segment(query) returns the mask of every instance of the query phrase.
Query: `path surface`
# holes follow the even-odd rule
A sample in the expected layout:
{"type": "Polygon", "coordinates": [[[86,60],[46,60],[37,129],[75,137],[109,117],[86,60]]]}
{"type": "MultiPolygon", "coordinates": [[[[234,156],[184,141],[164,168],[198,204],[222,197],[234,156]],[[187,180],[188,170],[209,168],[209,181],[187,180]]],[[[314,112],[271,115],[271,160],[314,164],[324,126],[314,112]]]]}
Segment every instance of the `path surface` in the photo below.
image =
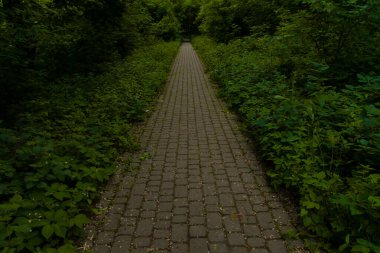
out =
{"type": "Polygon", "coordinates": [[[227,252],[269,252],[273,253],[292,252],[303,252],[294,248],[303,243],[296,241],[283,241],[280,234],[292,227],[291,215],[286,212],[278,196],[268,187],[263,171],[259,166],[244,137],[240,134],[232,117],[217,99],[204,71],[200,61],[190,43],[184,43],[173,65],[166,89],[156,111],[148,121],[142,133],[141,139],[142,151],[134,157],[133,166],[141,169],[125,177],[115,176],[103,197],[101,205],[109,207],[104,222],[94,233],[94,238],[86,244],[92,244],[92,252],[113,253],[140,252],[176,252],[180,253],[227,252]]]}

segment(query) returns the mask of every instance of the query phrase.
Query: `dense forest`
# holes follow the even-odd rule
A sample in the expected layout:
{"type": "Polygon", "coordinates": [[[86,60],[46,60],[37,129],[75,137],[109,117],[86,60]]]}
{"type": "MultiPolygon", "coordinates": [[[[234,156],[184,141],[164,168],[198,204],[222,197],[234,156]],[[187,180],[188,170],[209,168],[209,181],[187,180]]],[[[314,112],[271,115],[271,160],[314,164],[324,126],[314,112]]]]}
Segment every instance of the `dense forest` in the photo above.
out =
{"type": "Polygon", "coordinates": [[[83,226],[96,211],[93,207],[101,183],[105,183],[117,168],[115,161],[122,152],[135,150],[137,143],[130,131],[133,124],[142,120],[164,83],[182,37],[193,37],[193,44],[202,58],[212,79],[218,84],[220,95],[240,117],[247,133],[254,139],[262,160],[267,162],[267,173],[274,187],[287,188],[299,202],[300,216],[306,231],[289,235],[306,239],[312,252],[380,252],[380,0],[271,0],[73,0],[1,0],[0,5],[0,247],[0,253],[23,252],[69,253],[77,251],[73,239],[81,235],[83,226]]]}

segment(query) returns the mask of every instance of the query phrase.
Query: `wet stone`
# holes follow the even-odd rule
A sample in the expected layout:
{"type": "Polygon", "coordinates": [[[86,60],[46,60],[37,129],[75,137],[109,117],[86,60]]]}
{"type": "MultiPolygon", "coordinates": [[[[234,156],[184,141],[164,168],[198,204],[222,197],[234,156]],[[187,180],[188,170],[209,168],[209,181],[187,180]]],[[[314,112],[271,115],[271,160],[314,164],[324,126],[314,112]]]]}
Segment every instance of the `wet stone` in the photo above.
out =
{"type": "Polygon", "coordinates": [[[222,227],[222,218],[220,214],[216,213],[210,213],[208,214],[207,215],[207,225],[209,229],[217,229],[222,227]]]}
{"type": "Polygon", "coordinates": [[[181,224],[173,224],[172,227],[172,241],[175,242],[186,242],[188,239],[188,234],[187,225],[181,224]]]}
{"type": "Polygon", "coordinates": [[[271,240],[267,242],[269,251],[272,253],[286,253],[287,251],[284,242],[280,240],[271,240]]]}
{"type": "Polygon", "coordinates": [[[225,234],[223,230],[209,230],[208,233],[208,238],[210,242],[224,242],[226,239],[225,234]]]}
{"type": "Polygon", "coordinates": [[[199,226],[190,226],[190,237],[205,237],[207,233],[206,228],[205,226],[201,226],[197,225],[199,226]]]}
{"type": "Polygon", "coordinates": [[[237,233],[232,233],[227,235],[228,241],[231,246],[241,246],[245,245],[245,239],[243,234],[237,233]]]}
{"type": "Polygon", "coordinates": [[[151,242],[151,238],[149,237],[138,237],[134,239],[133,244],[136,248],[146,247],[150,246],[151,242]]]}
{"type": "Polygon", "coordinates": [[[153,226],[153,221],[150,219],[146,219],[148,220],[142,220],[138,222],[137,227],[135,234],[137,236],[150,236],[152,234],[153,226]]]}
{"type": "Polygon", "coordinates": [[[128,252],[131,242],[131,236],[118,236],[113,244],[111,251],[111,253],[121,253],[128,252]]]}
{"type": "Polygon", "coordinates": [[[223,243],[218,243],[216,244],[211,244],[209,245],[210,251],[212,253],[228,253],[229,251],[227,245],[223,243]]]}
{"type": "Polygon", "coordinates": [[[258,237],[254,237],[252,238],[248,238],[247,241],[248,245],[253,248],[260,248],[265,247],[265,240],[262,238],[258,237]]]}
{"type": "Polygon", "coordinates": [[[116,234],[112,231],[102,231],[104,232],[100,232],[97,237],[97,244],[107,244],[112,242],[114,238],[114,234],[116,234]]]}
{"type": "Polygon", "coordinates": [[[190,242],[190,253],[208,253],[208,249],[207,240],[205,239],[191,239],[190,242]]]}

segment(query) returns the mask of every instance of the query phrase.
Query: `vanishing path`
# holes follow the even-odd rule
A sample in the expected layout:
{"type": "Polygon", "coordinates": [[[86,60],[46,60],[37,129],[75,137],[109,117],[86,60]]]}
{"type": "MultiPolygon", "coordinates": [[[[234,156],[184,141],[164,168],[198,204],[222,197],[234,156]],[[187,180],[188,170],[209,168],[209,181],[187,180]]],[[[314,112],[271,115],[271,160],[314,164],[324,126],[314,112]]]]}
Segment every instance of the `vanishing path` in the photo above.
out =
{"type": "Polygon", "coordinates": [[[227,113],[223,104],[218,101],[204,71],[201,63],[190,43],[184,43],[174,63],[163,97],[155,112],[148,121],[141,135],[142,151],[134,157],[133,164],[137,171],[124,177],[116,175],[104,195],[101,205],[109,207],[104,223],[93,233],[95,237],[86,244],[92,244],[93,252],[112,253],[141,252],[176,252],[180,253],[227,252],[269,252],[273,253],[292,252],[303,252],[294,248],[303,244],[298,241],[283,241],[281,234],[292,227],[293,222],[276,194],[268,187],[263,171],[259,166],[246,140],[240,132],[231,115],[227,113]]]}

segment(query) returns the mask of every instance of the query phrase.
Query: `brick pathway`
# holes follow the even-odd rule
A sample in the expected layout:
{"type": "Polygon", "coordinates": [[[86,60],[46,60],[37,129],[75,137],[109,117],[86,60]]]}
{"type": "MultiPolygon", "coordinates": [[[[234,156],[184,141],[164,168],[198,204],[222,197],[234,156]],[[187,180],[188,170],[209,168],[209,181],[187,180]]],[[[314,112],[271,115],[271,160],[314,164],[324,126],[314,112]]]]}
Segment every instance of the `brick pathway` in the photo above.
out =
{"type": "Polygon", "coordinates": [[[185,42],[182,46],[173,66],[163,98],[155,112],[146,124],[141,136],[142,151],[135,155],[132,164],[137,170],[123,177],[119,174],[114,177],[103,196],[100,205],[107,207],[104,223],[94,231],[94,238],[90,238],[86,243],[92,247],[92,252],[113,253],[140,252],[176,252],[180,253],[227,252],[269,252],[273,253],[292,252],[303,252],[295,248],[303,246],[301,241],[284,241],[280,234],[292,227],[292,215],[286,212],[278,196],[268,187],[263,171],[259,166],[244,137],[239,132],[232,116],[226,112],[225,106],[217,100],[198,57],[190,44],[185,42]]]}

